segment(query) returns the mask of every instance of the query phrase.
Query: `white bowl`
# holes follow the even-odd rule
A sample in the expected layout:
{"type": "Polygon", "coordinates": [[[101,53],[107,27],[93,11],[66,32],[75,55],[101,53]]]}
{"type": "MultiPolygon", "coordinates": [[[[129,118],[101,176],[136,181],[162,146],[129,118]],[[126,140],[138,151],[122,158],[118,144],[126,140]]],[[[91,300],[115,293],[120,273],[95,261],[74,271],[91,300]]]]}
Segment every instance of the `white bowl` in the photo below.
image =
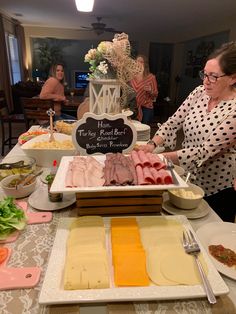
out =
{"type": "MultiPolygon", "coordinates": [[[[50,167],[53,165],[53,161],[56,160],[58,165],[59,165],[60,161],[63,156],[71,156],[75,155],[77,149],[73,148],[62,148],[64,149],[58,148],[32,148],[33,144],[41,142],[49,143],[49,134],[44,134],[36,137],[23,144],[21,147],[25,154],[32,157],[36,159],[36,164],[39,166],[46,167],[50,167]]],[[[72,143],[72,139],[71,135],[69,135],[58,133],[54,133],[54,137],[56,141],[63,142],[61,141],[70,140],[72,143]]]]}
{"type": "Polygon", "coordinates": [[[7,163],[12,164],[21,161],[25,162],[23,167],[19,167],[15,166],[10,169],[0,169],[0,180],[1,180],[6,177],[11,175],[20,174],[25,175],[35,170],[36,166],[36,160],[33,158],[27,156],[21,155],[16,155],[14,156],[6,157],[2,160],[1,164],[3,164],[7,163]]]}
{"type": "Polygon", "coordinates": [[[1,183],[1,187],[4,192],[7,196],[11,196],[15,198],[21,198],[29,196],[35,189],[36,185],[36,177],[33,182],[27,185],[19,185],[17,188],[8,186],[10,182],[16,179],[22,178],[22,176],[20,175],[10,175],[2,180],[1,183]]]}
{"type": "Polygon", "coordinates": [[[197,208],[202,200],[205,194],[203,189],[198,186],[194,184],[188,183],[189,187],[187,187],[189,188],[168,190],[169,199],[171,203],[175,206],[179,208],[188,210],[189,209],[197,208]],[[193,197],[189,197],[186,192],[190,192],[190,190],[193,194],[193,197]]]}

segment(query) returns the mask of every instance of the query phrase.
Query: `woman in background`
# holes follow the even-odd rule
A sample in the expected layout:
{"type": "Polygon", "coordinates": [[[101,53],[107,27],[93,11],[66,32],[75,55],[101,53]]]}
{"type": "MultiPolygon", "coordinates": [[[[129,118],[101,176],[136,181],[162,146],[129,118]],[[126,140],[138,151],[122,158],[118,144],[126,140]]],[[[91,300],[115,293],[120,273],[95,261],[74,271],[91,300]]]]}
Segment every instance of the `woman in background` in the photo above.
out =
{"type": "Polygon", "coordinates": [[[55,101],[54,108],[55,113],[54,120],[61,120],[66,119],[73,120],[76,118],[75,117],[65,114],[61,113],[61,104],[63,101],[66,105],[67,101],[64,92],[64,84],[65,80],[64,71],[64,67],[62,64],[58,63],[53,65],[52,66],[50,70],[50,76],[46,81],[43,86],[40,95],[40,99],[51,99],[55,101]]]}
{"type": "Polygon", "coordinates": [[[151,72],[150,74],[149,68],[148,61],[146,57],[142,55],[138,55],[136,60],[142,67],[142,72],[130,81],[132,87],[136,93],[136,98],[138,110],[138,120],[145,124],[149,124],[153,121],[154,114],[153,101],[154,103],[158,94],[157,82],[155,77],[151,72]]]}

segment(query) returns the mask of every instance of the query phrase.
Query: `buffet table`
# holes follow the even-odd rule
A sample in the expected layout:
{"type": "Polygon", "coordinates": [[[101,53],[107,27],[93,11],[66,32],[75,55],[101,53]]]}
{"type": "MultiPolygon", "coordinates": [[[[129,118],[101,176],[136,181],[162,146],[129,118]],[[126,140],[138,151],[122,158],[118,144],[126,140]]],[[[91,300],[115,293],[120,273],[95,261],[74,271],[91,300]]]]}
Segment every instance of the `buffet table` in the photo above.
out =
{"type": "MultiPolygon", "coordinates": [[[[9,243],[6,245],[12,249],[12,255],[8,263],[8,267],[29,267],[36,266],[40,267],[42,271],[39,284],[34,289],[25,289],[0,291],[0,303],[1,313],[8,314],[29,313],[27,314],[50,313],[55,313],[66,314],[73,313],[90,314],[94,313],[98,314],[141,313],[231,313],[236,313],[236,281],[228,278],[222,275],[223,278],[230,290],[228,295],[217,297],[218,303],[212,306],[208,303],[206,299],[176,300],[160,301],[138,302],[127,302],[104,304],[104,303],[72,305],[67,304],[63,305],[59,305],[43,306],[38,303],[39,294],[43,281],[55,235],[59,219],[63,217],[77,217],[77,212],[76,205],[74,204],[66,208],[57,211],[53,211],[53,218],[51,222],[42,224],[28,225],[15,242],[9,243]]],[[[210,222],[218,222],[222,220],[211,210],[207,216],[189,221],[195,231],[200,227],[210,222]]],[[[9,152],[8,156],[15,155],[25,155],[18,144],[9,152]]],[[[29,207],[29,211],[35,212],[37,211],[29,207]]],[[[44,184],[39,180],[38,184],[44,184]]],[[[162,211],[161,215],[166,215],[162,211]]]]}

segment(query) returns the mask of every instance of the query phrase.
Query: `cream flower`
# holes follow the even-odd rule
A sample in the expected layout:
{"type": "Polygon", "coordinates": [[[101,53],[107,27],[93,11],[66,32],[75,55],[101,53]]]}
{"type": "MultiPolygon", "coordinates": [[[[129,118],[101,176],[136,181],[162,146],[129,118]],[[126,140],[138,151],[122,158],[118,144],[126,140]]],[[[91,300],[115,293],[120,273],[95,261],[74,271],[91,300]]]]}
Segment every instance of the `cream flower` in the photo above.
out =
{"type": "Polygon", "coordinates": [[[97,68],[102,74],[107,74],[108,68],[108,63],[107,65],[106,61],[101,61],[97,68]]]}
{"type": "Polygon", "coordinates": [[[97,50],[102,54],[106,54],[108,50],[110,50],[112,47],[112,43],[108,41],[103,41],[98,45],[97,50]]]}
{"type": "Polygon", "coordinates": [[[86,55],[85,56],[85,62],[88,62],[95,59],[97,54],[97,50],[95,49],[90,49],[86,55]]]}

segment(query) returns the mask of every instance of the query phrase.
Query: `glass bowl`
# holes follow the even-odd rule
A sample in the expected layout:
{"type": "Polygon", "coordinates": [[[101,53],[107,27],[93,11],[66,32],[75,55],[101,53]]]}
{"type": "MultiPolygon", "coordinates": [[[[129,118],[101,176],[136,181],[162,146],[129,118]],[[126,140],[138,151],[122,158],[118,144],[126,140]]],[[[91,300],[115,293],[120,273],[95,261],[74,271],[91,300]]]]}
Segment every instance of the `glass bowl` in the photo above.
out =
{"type": "Polygon", "coordinates": [[[18,155],[20,156],[13,156],[5,157],[0,164],[0,180],[11,175],[21,174],[22,175],[27,174],[34,171],[36,168],[36,161],[34,158],[26,156],[22,156],[18,155]],[[14,164],[17,163],[19,164],[14,164]]]}

